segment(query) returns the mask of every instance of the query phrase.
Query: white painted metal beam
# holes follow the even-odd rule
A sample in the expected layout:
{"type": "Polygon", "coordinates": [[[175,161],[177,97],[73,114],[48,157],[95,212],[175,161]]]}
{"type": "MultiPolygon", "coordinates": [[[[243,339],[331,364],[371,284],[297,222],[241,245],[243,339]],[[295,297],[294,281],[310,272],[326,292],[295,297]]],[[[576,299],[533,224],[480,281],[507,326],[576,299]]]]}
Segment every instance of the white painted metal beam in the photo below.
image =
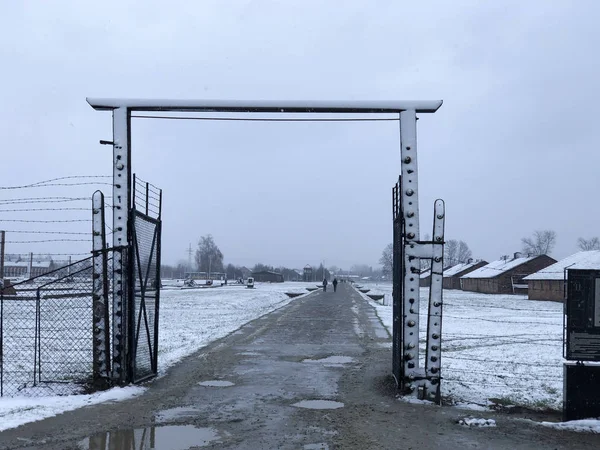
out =
{"type": "Polygon", "coordinates": [[[188,100],[166,99],[130,99],[108,98],[87,98],[88,103],[96,110],[111,110],[121,108],[126,108],[133,111],[216,112],[252,112],[275,113],[397,113],[410,110],[420,113],[434,113],[439,109],[443,102],[442,100],[425,101],[401,101],[391,100],[357,101],[287,100],[188,100]]]}

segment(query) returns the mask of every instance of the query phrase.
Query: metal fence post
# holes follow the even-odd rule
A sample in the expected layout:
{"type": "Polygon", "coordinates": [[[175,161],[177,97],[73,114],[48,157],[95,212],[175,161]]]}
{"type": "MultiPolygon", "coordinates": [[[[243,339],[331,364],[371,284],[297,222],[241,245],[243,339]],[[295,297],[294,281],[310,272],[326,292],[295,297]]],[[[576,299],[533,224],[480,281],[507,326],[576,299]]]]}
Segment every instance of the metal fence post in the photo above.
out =
{"type": "Polygon", "coordinates": [[[36,386],[36,372],[37,374],[37,380],[40,382],[41,378],[41,313],[40,297],[41,298],[40,290],[39,287],[36,291],[36,307],[35,322],[34,345],[34,360],[33,381],[33,385],[36,386]]]}
{"type": "Polygon", "coordinates": [[[4,272],[5,250],[5,231],[0,231],[0,281],[3,285],[4,276],[4,272]]]}
{"type": "Polygon", "coordinates": [[[98,388],[105,387],[109,379],[110,369],[110,352],[108,298],[108,278],[105,223],[104,194],[100,191],[96,191],[93,195],[92,200],[93,254],[93,303],[92,307],[93,315],[93,383],[98,388]]]}

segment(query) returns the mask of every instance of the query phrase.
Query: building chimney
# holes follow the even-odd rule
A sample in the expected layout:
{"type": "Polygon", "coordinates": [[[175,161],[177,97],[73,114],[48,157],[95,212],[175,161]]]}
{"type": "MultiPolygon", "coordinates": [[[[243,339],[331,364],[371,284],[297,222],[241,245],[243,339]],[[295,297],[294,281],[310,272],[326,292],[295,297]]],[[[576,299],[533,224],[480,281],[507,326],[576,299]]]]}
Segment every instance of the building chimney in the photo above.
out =
{"type": "Polygon", "coordinates": [[[514,255],[514,259],[517,259],[521,257],[521,253],[519,252],[515,252],[514,255]]]}

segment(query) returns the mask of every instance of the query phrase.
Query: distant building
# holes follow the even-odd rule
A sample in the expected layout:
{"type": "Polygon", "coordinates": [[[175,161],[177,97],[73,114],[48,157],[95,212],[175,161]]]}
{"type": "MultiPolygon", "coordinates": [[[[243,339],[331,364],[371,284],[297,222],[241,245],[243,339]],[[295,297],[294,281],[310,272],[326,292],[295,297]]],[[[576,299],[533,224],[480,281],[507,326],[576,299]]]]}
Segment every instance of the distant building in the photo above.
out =
{"type": "Polygon", "coordinates": [[[595,250],[593,251],[582,251],[563,259],[524,278],[528,285],[528,298],[532,300],[544,300],[563,301],[565,297],[565,289],[568,269],[577,269],[600,270],[600,251],[595,250]]]}
{"type": "Polygon", "coordinates": [[[444,270],[443,275],[443,289],[461,289],[461,277],[462,277],[488,264],[487,261],[480,260],[478,261],[470,261],[466,263],[461,263],[448,268],[444,270]]]}
{"type": "Polygon", "coordinates": [[[429,287],[431,284],[431,269],[428,269],[420,273],[419,278],[420,276],[420,286],[423,287],[429,287]]]}
{"type": "Polygon", "coordinates": [[[256,282],[284,282],[284,276],[280,273],[269,271],[259,271],[257,272],[252,272],[252,276],[256,282]]]}
{"type": "Polygon", "coordinates": [[[4,263],[4,278],[31,278],[43,275],[52,271],[55,267],[52,259],[48,257],[42,258],[36,258],[30,261],[29,257],[21,257],[21,255],[6,255],[4,263]]]}
{"type": "Polygon", "coordinates": [[[532,256],[523,257],[520,253],[515,253],[513,257],[505,256],[465,275],[460,278],[463,290],[475,292],[495,294],[527,294],[528,283],[523,278],[546,267],[556,263],[556,260],[546,255],[532,256]]]}

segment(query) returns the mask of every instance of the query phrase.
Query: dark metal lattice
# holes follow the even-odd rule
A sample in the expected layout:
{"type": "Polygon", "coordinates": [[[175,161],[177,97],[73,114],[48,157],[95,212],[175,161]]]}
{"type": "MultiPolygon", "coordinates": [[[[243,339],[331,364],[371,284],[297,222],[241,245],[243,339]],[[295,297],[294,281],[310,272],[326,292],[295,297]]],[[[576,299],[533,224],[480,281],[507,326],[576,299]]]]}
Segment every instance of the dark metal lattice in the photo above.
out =
{"type": "Polygon", "coordinates": [[[134,209],[132,230],[133,242],[131,260],[132,296],[130,320],[131,325],[132,373],[132,382],[138,382],[157,375],[158,316],[160,293],[160,220],[152,218],[134,209]]]}

